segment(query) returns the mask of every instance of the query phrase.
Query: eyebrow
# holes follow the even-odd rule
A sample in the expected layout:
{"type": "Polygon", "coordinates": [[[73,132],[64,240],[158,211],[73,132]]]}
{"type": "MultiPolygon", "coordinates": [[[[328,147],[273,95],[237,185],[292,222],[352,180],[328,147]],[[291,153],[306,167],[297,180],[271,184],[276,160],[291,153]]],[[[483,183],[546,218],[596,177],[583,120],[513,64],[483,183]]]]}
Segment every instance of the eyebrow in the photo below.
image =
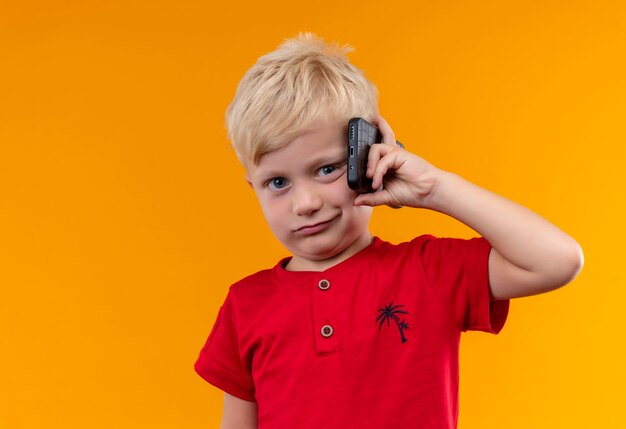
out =
{"type": "Polygon", "coordinates": [[[341,153],[337,152],[327,155],[320,156],[316,158],[312,158],[310,165],[318,165],[333,164],[338,163],[343,161],[347,161],[348,152],[346,147],[341,153]]]}
{"type": "MultiPolygon", "coordinates": [[[[312,157],[308,163],[309,167],[329,165],[333,164],[337,164],[345,162],[347,163],[347,156],[348,158],[347,150],[339,152],[339,151],[329,154],[322,155],[317,157],[312,157]]],[[[260,171],[258,175],[259,178],[264,181],[276,177],[281,177],[286,175],[282,173],[282,170],[269,170],[265,171],[260,171]]]]}

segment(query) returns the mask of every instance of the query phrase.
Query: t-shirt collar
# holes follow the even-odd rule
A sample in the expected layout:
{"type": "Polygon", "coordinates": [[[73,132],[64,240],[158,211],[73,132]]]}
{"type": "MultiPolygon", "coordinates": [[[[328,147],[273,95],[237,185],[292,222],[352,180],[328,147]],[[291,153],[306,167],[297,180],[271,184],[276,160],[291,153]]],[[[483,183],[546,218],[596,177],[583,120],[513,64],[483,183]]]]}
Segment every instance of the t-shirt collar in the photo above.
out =
{"type": "Polygon", "coordinates": [[[343,261],[322,271],[289,271],[285,269],[292,256],[281,259],[272,270],[272,276],[280,283],[290,284],[295,285],[294,282],[298,282],[318,277],[322,275],[326,276],[337,275],[345,272],[354,270],[362,261],[367,259],[368,255],[380,248],[385,242],[378,237],[374,236],[371,243],[365,248],[343,261]]]}

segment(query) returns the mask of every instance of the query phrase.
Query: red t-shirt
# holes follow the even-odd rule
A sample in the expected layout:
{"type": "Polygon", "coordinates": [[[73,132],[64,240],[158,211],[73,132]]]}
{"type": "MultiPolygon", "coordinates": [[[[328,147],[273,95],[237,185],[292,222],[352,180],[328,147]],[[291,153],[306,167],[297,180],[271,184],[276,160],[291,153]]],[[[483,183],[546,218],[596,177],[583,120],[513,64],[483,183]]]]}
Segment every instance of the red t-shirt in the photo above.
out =
{"type": "Polygon", "coordinates": [[[457,424],[459,373],[458,357],[460,333],[466,329],[498,333],[504,324],[508,313],[509,301],[490,300],[488,276],[488,259],[491,246],[484,238],[464,239],[437,238],[425,235],[395,246],[376,237],[370,246],[348,259],[322,272],[294,272],[283,269],[289,259],[283,259],[273,269],[261,271],[232,285],[194,368],[207,382],[240,399],[258,402],[258,428],[379,428],[384,427],[455,428],[457,424]]]}

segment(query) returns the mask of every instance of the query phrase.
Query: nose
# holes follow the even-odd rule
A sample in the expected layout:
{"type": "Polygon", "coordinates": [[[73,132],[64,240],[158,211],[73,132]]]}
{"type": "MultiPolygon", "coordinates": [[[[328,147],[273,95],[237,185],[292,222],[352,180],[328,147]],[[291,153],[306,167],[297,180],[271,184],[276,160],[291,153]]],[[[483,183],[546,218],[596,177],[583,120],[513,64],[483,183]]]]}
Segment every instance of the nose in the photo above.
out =
{"type": "Polygon", "coordinates": [[[303,216],[311,215],[317,211],[322,207],[323,201],[320,193],[314,184],[307,184],[301,183],[292,189],[292,202],[293,212],[298,215],[303,216]]]}

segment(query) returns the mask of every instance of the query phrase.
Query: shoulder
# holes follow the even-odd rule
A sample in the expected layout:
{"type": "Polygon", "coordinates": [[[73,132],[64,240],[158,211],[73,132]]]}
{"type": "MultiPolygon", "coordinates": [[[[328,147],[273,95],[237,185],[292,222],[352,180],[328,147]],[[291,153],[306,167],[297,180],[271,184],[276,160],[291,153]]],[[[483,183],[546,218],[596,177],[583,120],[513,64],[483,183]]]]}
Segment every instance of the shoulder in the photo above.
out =
{"type": "Polygon", "coordinates": [[[235,291],[252,287],[261,286],[271,283],[273,269],[265,269],[249,275],[237,281],[230,286],[231,291],[235,290],[235,291]]]}
{"type": "Polygon", "coordinates": [[[393,243],[377,238],[372,250],[367,252],[366,257],[360,258],[360,268],[365,266],[373,270],[381,270],[385,272],[395,272],[399,270],[414,269],[421,265],[419,262],[422,258],[424,250],[429,242],[436,239],[434,236],[425,234],[414,238],[408,241],[393,243]]]}
{"type": "Polygon", "coordinates": [[[266,269],[250,274],[234,283],[229,287],[227,299],[232,304],[238,306],[242,305],[246,307],[255,306],[259,307],[264,302],[279,291],[280,282],[276,273],[278,269],[279,265],[283,263],[286,259],[282,259],[274,267],[266,269]]]}
{"type": "Polygon", "coordinates": [[[460,258],[463,259],[476,254],[487,255],[491,247],[487,240],[482,237],[467,238],[439,237],[429,234],[425,234],[416,237],[409,241],[393,244],[385,242],[381,249],[380,255],[388,255],[389,258],[396,260],[413,261],[420,260],[427,265],[437,261],[460,258]]]}
{"type": "Polygon", "coordinates": [[[229,287],[227,300],[242,301],[253,300],[258,299],[264,295],[274,282],[273,269],[265,269],[249,275],[235,282],[229,287]]]}
{"type": "Polygon", "coordinates": [[[431,242],[435,240],[440,240],[436,237],[429,234],[425,234],[416,237],[408,241],[406,241],[395,244],[384,241],[380,248],[380,254],[386,254],[395,259],[404,255],[409,256],[415,256],[416,253],[421,253],[426,246],[431,242]]]}
{"type": "Polygon", "coordinates": [[[446,253],[462,253],[469,252],[490,246],[486,239],[482,237],[463,238],[451,237],[437,237],[429,234],[425,234],[415,238],[408,242],[399,244],[404,250],[413,249],[425,253],[445,252],[446,253]]]}

